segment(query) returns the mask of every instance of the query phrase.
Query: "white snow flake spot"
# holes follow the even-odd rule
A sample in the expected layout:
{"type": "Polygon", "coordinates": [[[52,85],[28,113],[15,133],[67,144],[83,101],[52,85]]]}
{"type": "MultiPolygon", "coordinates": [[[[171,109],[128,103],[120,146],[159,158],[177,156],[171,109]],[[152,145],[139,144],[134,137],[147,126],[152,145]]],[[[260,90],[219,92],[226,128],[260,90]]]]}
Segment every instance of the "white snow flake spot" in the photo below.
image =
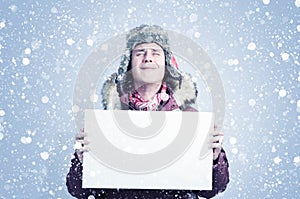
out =
{"type": "Polygon", "coordinates": [[[300,164],[300,156],[296,156],[296,158],[295,156],[293,161],[296,166],[299,166],[300,164]]]}
{"type": "Polygon", "coordinates": [[[26,144],[30,144],[32,141],[31,137],[27,137],[23,136],[21,138],[21,143],[26,144]]]}
{"type": "Polygon", "coordinates": [[[65,56],[68,56],[69,54],[69,50],[65,50],[65,56]]]}
{"type": "MultiPolygon", "coordinates": [[[[297,103],[297,107],[300,108],[300,100],[298,100],[297,103]]],[[[0,114],[0,116],[1,116],[1,115],[0,114]]]]}
{"type": "Polygon", "coordinates": [[[275,157],[274,159],[274,163],[277,164],[278,164],[283,160],[279,157],[275,157]]]}
{"type": "Polygon", "coordinates": [[[229,140],[230,144],[234,145],[235,144],[237,143],[237,139],[235,137],[231,137],[229,140]]]}
{"type": "Polygon", "coordinates": [[[280,91],[279,89],[279,96],[281,97],[285,97],[287,93],[285,89],[281,89],[280,91]]]}
{"type": "Polygon", "coordinates": [[[49,190],[49,194],[53,196],[54,194],[53,190],[49,190]]]}
{"type": "Polygon", "coordinates": [[[68,147],[65,145],[61,148],[65,151],[65,149],[66,151],[68,147]]]}
{"type": "Polygon", "coordinates": [[[295,0],[295,2],[294,2],[296,7],[300,7],[300,0],[295,0]]]}
{"type": "Polygon", "coordinates": [[[274,57],[274,53],[272,52],[269,53],[270,57],[274,57]]]}
{"type": "Polygon", "coordinates": [[[79,112],[80,109],[78,105],[73,105],[72,108],[72,112],[75,113],[79,112]]]}
{"type": "Polygon", "coordinates": [[[43,96],[41,99],[42,103],[46,104],[47,103],[49,102],[49,98],[47,96],[43,96]]]}
{"type": "Polygon", "coordinates": [[[100,48],[101,48],[102,51],[107,51],[108,49],[108,44],[102,44],[100,48]]]}
{"type": "Polygon", "coordinates": [[[52,7],[51,9],[51,13],[55,14],[59,12],[58,11],[56,7],[52,7]]]}
{"type": "Polygon", "coordinates": [[[232,66],[235,65],[235,66],[239,64],[239,60],[237,59],[229,59],[228,61],[228,65],[232,66]]]}
{"type": "Polygon", "coordinates": [[[16,60],[13,56],[11,60],[11,62],[15,65],[13,66],[17,66],[16,60]]]}
{"type": "Polygon", "coordinates": [[[4,134],[0,132],[0,139],[1,141],[4,137],[4,134]]]}
{"type": "Polygon", "coordinates": [[[71,38],[70,38],[68,39],[67,40],[67,44],[71,46],[72,45],[76,42],[71,38]]]}
{"type": "Polygon", "coordinates": [[[87,39],[87,42],[86,42],[88,46],[93,46],[93,42],[94,43],[92,39],[87,39]]]}
{"type": "Polygon", "coordinates": [[[5,115],[5,111],[4,110],[0,110],[0,117],[3,117],[5,115]]]}
{"type": "Polygon", "coordinates": [[[263,0],[263,2],[266,6],[267,5],[270,3],[270,0],[263,0]]]}
{"type": "Polygon", "coordinates": [[[16,5],[13,5],[9,6],[9,9],[13,12],[15,13],[17,10],[17,6],[16,5]]]}
{"type": "Polygon", "coordinates": [[[30,54],[31,53],[31,49],[29,48],[27,48],[24,50],[25,54],[30,54]]]}
{"type": "Polygon", "coordinates": [[[27,84],[28,80],[28,79],[25,75],[23,78],[24,84],[27,84]]]}
{"type": "Polygon", "coordinates": [[[287,53],[282,53],[281,56],[283,61],[287,61],[289,58],[289,54],[287,53]]]}
{"type": "Polygon", "coordinates": [[[233,154],[237,154],[238,153],[238,149],[237,148],[233,148],[232,151],[233,154]]]}
{"type": "Polygon", "coordinates": [[[300,25],[297,25],[297,31],[300,32],[300,25]]]}
{"type": "Polygon", "coordinates": [[[255,99],[250,99],[248,102],[248,103],[251,107],[255,106],[256,102],[255,99]]]}
{"type": "Polygon", "coordinates": [[[43,160],[47,160],[49,157],[49,156],[48,152],[41,152],[40,155],[43,160]]]}
{"type": "Polygon", "coordinates": [[[247,50],[255,50],[256,48],[256,44],[252,42],[250,43],[249,43],[247,48],[249,49],[247,50]]]}
{"type": "Polygon", "coordinates": [[[234,59],[233,61],[233,65],[238,65],[239,64],[239,60],[238,59],[234,59]]]}
{"type": "Polygon", "coordinates": [[[90,97],[90,101],[94,103],[96,103],[97,102],[99,98],[97,94],[92,94],[90,97]]]}
{"type": "Polygon", "coordinates": [[[25,65],[26,65],[30,64],[30,60],[27,58],[23,58],[22,60],[22,64],[25,65]]]}
{"type": "Polygon", "coordinates": [[[1,21],[0,24],[0,29],[3,29],[5,26],[5,22],[1,21]]]}
{"type": "Polygon", "coordinates": [[[201,34],[199,32],[195,32],[194,35],[195,38],[200,38],[201,34]]]}
{"type": "Polygon", "coordinates": [[[189,16],[189,18],[191,23],[195,22],[199,19],[198,18],[197,14],[193,13],[189,16]]]}

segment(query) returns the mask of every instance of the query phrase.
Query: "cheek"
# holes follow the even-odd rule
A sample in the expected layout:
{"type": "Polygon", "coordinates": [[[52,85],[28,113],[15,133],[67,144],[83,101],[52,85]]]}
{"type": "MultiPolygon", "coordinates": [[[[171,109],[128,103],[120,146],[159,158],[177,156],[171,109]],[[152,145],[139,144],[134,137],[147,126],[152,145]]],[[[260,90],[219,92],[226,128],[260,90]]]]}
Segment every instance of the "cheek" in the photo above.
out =
{"type": "Polygon", "coordinates": [[[131,61],[131,67],[133,68],[139,65],[142,61],[142,60],[137,58],[133,58],[131,61]]]}
{"type": "Polygon", "coordinates": [[[159,58],[161,59],[157,59],[156,62],[158,64],[161,66],[165,66],[166,62],[165,64],[165,59],[163,58],[159,58]]]}

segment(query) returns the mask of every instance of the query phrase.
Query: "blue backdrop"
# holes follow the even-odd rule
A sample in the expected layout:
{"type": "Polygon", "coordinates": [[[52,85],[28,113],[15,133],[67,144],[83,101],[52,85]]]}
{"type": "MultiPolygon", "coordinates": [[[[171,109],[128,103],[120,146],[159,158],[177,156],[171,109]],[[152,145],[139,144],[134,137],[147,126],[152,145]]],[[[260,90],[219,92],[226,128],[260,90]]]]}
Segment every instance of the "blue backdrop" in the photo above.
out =
{"type": "Polygon", "coordinates": [[[298,198],[299,192],[300,140],[299,136],[300,108],[300,66],[299,62],[300,42],[300,0],[265,0],[243,1],[234,0],[186,1],[170,1],[164,0],[148,1],[99,1],[95,0],[85,1],[9,1],[1,0],[0,17],[0,151],[0,198],[71,198],[66,189],[65,181],[73,151],[74,136],[77,131],[73,114],[78,108],[73,106],[74,85],[81,65],[94,48],[117,33],[122,33],[134,27],[144,23],[160,25],[168,29],[177,31],[191,38],[206,51],[217,67],[224,84],[226,99],[226,112],[223,130],[226,136],[224,145],[230,162],[230,185],[218,198],[298,198]]]}

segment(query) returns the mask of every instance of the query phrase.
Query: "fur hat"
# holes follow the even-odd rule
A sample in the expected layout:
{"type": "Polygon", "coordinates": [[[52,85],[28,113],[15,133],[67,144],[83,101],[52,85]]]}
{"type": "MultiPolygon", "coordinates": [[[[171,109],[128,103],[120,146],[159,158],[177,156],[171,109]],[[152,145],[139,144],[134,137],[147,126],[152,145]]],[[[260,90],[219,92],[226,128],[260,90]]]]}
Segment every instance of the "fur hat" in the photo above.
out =
{"type": "Polygon", "coordinates": [[[169,40],[167,32],[159,26],[155,25],[146,25],[144,24],[130,30],[126,37],[127,42],[126,44],[126,48],[121,58],[120,66],[119,66],[116,79],[117,84],[123,77],[125,73],[131,69],[131,54],[133,49],[138,45],[144,43],[155,43],[161,46],[164,51],[165,55],[166,64],[166,68],[171,77],[175,80],[181,81],[181,73],[178,69],[178,66],[175,59],[170,50],[169,40]]]}
{"type": "Polygon", "coordinates": [[[179,106],[183,108],[195,103],[197,95],[197,90],[195,82],[193,82],[190,75],[179,71],[175,58],[172,54],[170,50],[169,40],[167,32],[159,26],[155,25],[142,25],[129,31],[126,38],[127,39],[126,48],[122,56],[121,57],[121,61],[117,72],[112,74],[105,82],[103,85],[101,93],[103,98],[102,102],[104,109],[122,109],[120,98],[123,94],[127,93],[133,89],[133,79],[130,71],[131,63],[131,53],[134,48],[139,44],[144,43],[155,43],[161,46],[165,53],[166,67],[164,81],[166,81],[168,88],[170,88],[179,106]]]}

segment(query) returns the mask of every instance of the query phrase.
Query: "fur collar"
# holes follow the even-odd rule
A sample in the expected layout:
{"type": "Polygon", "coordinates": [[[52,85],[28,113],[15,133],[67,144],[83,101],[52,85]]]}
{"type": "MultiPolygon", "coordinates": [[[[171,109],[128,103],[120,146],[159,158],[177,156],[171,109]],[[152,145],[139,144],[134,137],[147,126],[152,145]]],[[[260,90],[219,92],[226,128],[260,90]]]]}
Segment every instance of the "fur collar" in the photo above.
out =
{"type": "MultiPolygon", "coordinates": [[[[182,110],[191,105],[195,103],[197,95],[197,92],[196,85],[188,74],[182,74],[182,80],[180,88],[179,87],[179,83],[176,84],[175,89],[172,90],[174,98],[182,110]]],[[[114,73],[106,80],[102,88],[102,103],[105,110],[121,110],[122,106],[120,100],[120,95],[117,89],[117,85],[115,81],[117,75],[118,74],[114,73]]]]}

